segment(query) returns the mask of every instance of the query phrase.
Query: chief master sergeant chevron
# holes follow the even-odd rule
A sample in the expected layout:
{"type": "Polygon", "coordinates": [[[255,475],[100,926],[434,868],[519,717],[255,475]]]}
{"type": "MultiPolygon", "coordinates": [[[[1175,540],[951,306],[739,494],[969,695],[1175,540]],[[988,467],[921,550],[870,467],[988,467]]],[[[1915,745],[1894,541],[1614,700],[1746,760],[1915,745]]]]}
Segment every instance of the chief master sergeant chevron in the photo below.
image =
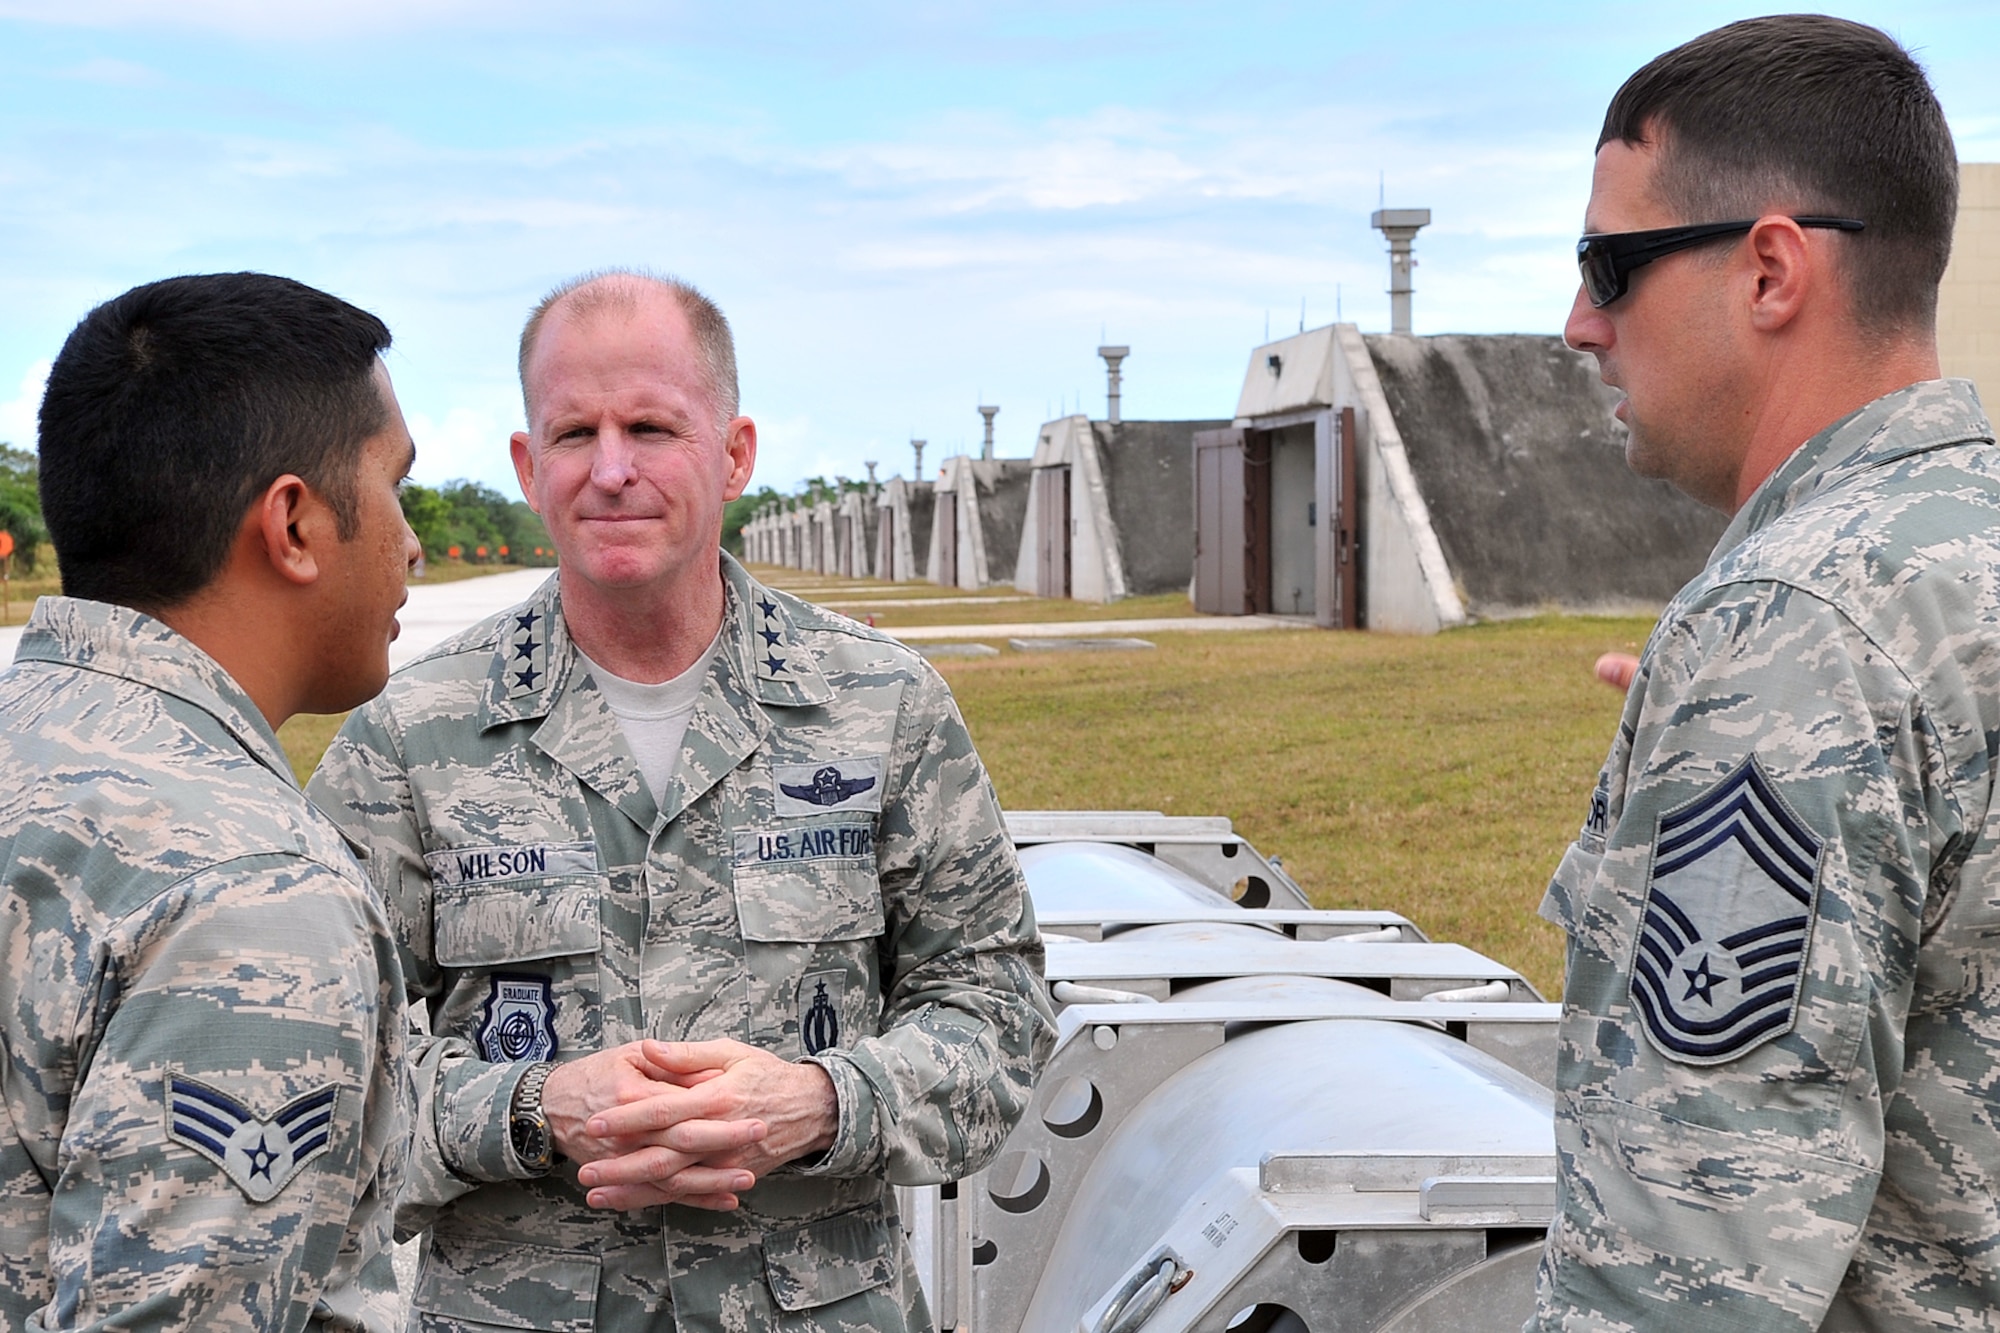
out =
{"type": "Polygon", "coordinates": [[[1934,310],[1953,230],[1958,170],[1950,134],[1921,69],[1878,30],[1815,15],[1733,23],[1658,58],[1623,85],[1606,116],[1579,255],[1584,279],[1566,334],[1623,393],[1629,463],[1734,516],[1706,568],[1667,607],[1646,647],[1581,834],[1558,868],[1543,908],[1570,936],[1555,1110],[1560,1190],[1529,1329],[1847,1330],[2000,1328],[2000,762],[2000,449],[1969,383],[1939,379],[1934,310]]]}
{"type": "Polygon", "coordinates": [[[739,413],[731,333],[719,310],[688,286],[640,275],[603,273],[559,288],[537,308],[522,335],[521,375],[530,430],[512,439],[521,486],[561,552],[560,572],[527,602],[464,633],[398,673],[381,699],[349,719],[310,788],[373,853],[369,866],[402,932],[412,996],[427,1003],[433,1035],[416,1058],[421,1114],[399,1226],[431,1228],[414,1302],[423,1329],[918,1329],[930,1326],[888,1185],[933,1182],[981,1167],[1020,1116],[1053,1038],[1038,935],[991,788],[943,683],[919,656],[883,635],[759,585],[718,549],[722,510],[751,477],[756,428],[739,413]]]}
{"type": "Polygon", "coordinates": [[[40,489],[66,596],[39,600],[0,694],[0,1329],[294,1333],[307,1328],[388,1333],[399,1313],[391,1247],[392,1213],[407,1136],[403,985],[389,922],[342,838],[301,793],[273,729],[293,713],[346,710],[380,690],[415,543],[395,495],[413,451],[380,356],[390,334],[375,316],[296,282],[253,273],[179,277],[137,288],[89,312],[53,364],[40,412],[40,489]]]}

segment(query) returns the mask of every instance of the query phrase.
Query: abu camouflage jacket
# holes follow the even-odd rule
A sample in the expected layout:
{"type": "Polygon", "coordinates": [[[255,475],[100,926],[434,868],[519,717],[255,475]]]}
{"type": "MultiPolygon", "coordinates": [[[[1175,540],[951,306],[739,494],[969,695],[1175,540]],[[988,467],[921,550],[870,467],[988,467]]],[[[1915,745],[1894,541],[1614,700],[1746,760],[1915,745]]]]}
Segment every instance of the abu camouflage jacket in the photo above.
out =
{"type": "Polygon", "coordinates": [[[388,1332],[398,1315],[390,1229],[408,1127],[402,980],[388,922],[341,836],[307,803],[265,718],[217,663],[158,619],[104,603],[41,598],[0,691],[0,1328],[267,1333],[315,1328],[388,1332]]]}
{"type": "Polygon", "coordinates": [[[1559,1208],[1542,1267],[1535,1329],[1956,1329],[2000,1327],[2000,821],[1993,806],[2000,749],[2000,449],[1968,383],[1932,380],[1883,397],[1812,438],[1760,487],[1726,532],[1708,566],[1668,607],[1649,640],[1583,831],[1558,868],[1542,910],[1570,935],[1557,1095],[1559,1208]]]}
{"type": "Polygon", "coordinates": [[[918,655],[883,635],[759,585],[725,556],[725,622],[672,786],[657,804],[564,628],[557,580],[397,673],[383,697],[351,717],[310,787],[373,855],[370,868],[401,930],[412,996],[427,1005],[433,1035],[418,1055],[419,1129],[400,1225],[432,1228],[415,1302],[426,1329],[894,1329],[928,1324],[888,1187],[956,1178],[985,1164],[1022,1112],[1053,1037],[1038,936],[992,790],[942,680],[918,655]],[[619,1215],[588,1209],[570,1162],[534,1179],[512,1153],[504,1116],[524,1061],[571,1057],[642,1038],[739,1040],[825,1067],[839,1094],[838,1140],[820,1161],[764,1177],[732,1214],[673,1207],[619,1215]]]}

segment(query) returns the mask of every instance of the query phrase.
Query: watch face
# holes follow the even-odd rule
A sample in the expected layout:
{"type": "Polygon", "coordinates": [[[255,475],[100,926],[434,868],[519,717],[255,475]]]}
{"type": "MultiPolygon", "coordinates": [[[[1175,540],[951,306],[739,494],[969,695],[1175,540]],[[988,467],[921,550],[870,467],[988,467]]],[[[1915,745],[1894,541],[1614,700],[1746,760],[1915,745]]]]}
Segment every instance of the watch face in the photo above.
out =
{"type": "Polygon", "coordinates": [[[527,1165],[538,1166],[546,1164],[550,1156],[549,1138],[545,1127],[536,1121],[516,1119],[510,1127],[512,1142],[517,1154],[527,1165]]]}

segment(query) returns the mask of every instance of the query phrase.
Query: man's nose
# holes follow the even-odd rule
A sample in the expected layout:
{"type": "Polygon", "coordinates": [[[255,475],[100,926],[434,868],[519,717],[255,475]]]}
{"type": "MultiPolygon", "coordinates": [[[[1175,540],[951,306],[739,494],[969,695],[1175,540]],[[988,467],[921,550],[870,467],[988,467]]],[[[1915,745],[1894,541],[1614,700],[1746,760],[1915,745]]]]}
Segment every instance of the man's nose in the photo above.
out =
{"type": "Polygon", "coordinates": [[[1590,303],[1584,287],[1579,284],[1564,330],[1564,338],[1567,345],[1574,350],[1597,353],[1609,350],[1612,334],[1610,322],[1603,312],[1590,303]]]}
{"type": "Polygon", "coordinates": [[[620,428],[599,430],[592,456],[591,481],[593,485],[608,491],[619,491],[631,482],[636,475],[633,443],[620,428]]]}

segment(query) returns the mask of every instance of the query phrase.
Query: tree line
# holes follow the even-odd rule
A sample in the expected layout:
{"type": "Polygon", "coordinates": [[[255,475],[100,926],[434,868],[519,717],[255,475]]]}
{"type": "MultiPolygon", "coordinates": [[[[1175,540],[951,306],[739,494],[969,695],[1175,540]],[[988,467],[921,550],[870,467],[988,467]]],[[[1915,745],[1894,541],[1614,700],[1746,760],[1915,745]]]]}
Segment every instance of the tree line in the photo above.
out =
{"type": "MultiPolygon", "coordinates": [[[[491,563],[549,566],[556,564],[553,544],[544,525],[528,506],[480,483],[459,478],[434,488],[406,482],[400,492],[403,511],[429,560],[461,560],[476,564],[491,563]]],[[[38,460],[35,452],[0,441],[0,528],[14,538],[13,568],[17,573],[34,574],[48,536],[40,505],[38,460]]]]}
{"type": "Polygon", "coordinates": [[[427,560],[461,560],[473,563],[501,563],[552,567],[556,562],[553,544],[541,519],[522,501],[509,499],[489,486],[461,478],[433,488],[406,482],[400,491],[404,514],[422,546],[427,560]]]}

